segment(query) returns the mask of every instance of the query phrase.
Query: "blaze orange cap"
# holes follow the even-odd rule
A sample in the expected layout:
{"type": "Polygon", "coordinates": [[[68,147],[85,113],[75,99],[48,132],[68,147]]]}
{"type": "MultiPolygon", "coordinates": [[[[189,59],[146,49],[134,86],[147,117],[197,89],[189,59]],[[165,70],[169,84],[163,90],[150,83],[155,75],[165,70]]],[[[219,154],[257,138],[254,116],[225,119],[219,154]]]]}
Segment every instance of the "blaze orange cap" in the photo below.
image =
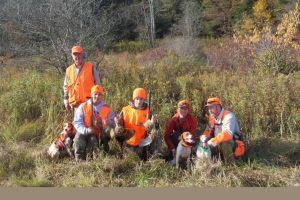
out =
{"type": "Polygon", "coordinates": [[[72,47],[72,54],[75,53],[82,53],[83,51],[82,46],[81,48],[78,44],[77,46],[72,47]]]}
{"type": "Polygon", "coordinates": [[[191,107],[190,102],[188,100],[184,99],[184,100],[179,101],[178,106],[178,108],[183,107],[187,107],[189,110],[191,107]]]}
{"type": "Polygon", "coordinates": [[[147,96],[146,90],[143,88],[136,88],[133,92],[133,97],[132,98],[133,100],[138,97],[140,98],[144,98],[142,99],[146,100],[147,96]]]}
{"type": "Polygon", "coordinates": [[[221,100],[217,97],[212,97],[214,98],[209,98],[207,101],[207,105],[206,103],[205,107],[213,105],[222,105],[221,100]]]}
{"type": "Polygon", "coordinates": [[[91,89],[91,94],[96,93],[96,92],[102,95],[103,97],[104,95],[104,91],[102,86],[100,85],[94,85],[91,89]]]}

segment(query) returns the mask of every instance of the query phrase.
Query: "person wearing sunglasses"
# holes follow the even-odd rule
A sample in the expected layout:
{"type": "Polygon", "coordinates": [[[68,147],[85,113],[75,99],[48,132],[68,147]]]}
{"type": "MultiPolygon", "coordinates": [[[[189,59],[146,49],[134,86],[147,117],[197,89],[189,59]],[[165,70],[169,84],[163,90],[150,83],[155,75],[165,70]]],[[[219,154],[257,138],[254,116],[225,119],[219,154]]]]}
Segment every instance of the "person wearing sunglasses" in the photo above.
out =
{"type": "Polygon", "coordinates": [[[177,111],[168,122],[166,126],[165,132],[164,139],[169,151],[169,153],[165,160],[169,161],[174,160],[173,158],[175,157],[176,151],[177,146],[180,140],[181,134],[184,132],[189,132],[193,135],[193,139],[195,140],[197,124],[197,121],[195,117],[190,113],[191,109],[191,105],[189,101],[186,99],[179,101],[177,107],[177,111]]]}

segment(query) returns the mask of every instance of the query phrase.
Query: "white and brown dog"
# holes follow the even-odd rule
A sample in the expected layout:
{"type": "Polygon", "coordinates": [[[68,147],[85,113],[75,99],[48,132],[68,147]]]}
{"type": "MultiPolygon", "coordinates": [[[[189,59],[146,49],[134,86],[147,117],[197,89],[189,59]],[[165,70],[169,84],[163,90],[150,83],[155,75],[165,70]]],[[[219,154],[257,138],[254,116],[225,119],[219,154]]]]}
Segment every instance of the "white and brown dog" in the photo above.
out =
{"type": "Polygon", "coordinates": [[[193,135],[189,132],[183,132],[180,137],[180,141],[177,146],[175,160],[176,168],[179,168],[181,162],[186,162],[186,166],[188,170],[191,169],[191,161],[190,159],[191,155],[191,151],[192,147],[195,142],[193,138],[193,135]]]}
{"type": "Polygon", "coordinates": [[[76,133],[72,123],[69,122],[64,124],[64,128],[62,132],[57,136],[56,140],[52,143],[47,152],[50,157],[53,158],[57,158],[62,155],[65,154],[73,158],[74,156],[72,148],[74,138],[76,133]]]}
{"type": "Polygon", "coordinates": [[[207,160],[211,159],[212,155],[211,150],[208,144],[207,143],[207,142],[209,138],[207,136],[203,135],[202,135],[199,137],[200,141],[197,147],[196,153],[197,159],[203,159],[201,160],[205,159],[207,160]]]}

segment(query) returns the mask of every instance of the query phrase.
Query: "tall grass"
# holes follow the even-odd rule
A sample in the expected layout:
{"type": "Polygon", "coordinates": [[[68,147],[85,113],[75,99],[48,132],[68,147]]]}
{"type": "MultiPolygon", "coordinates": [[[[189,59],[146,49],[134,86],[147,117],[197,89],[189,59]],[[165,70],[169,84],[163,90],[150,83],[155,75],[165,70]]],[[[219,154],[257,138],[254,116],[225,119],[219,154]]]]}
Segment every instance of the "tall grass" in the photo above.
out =
{"type": "Polygon", "coordinates": [[[132,92],[135,87],[144,87],[148,90],[151,90],[152,98],[152,110],[157,113],[162,124],[164,125],[169,117],[176,111],[175,107],[178,101],[183,98],[188,98],[192,103],[194,113],[200,122],[205,122],[206,118],[203,106],[207,98],[213,96],[218,96],[222,99],[224,107],[235,112],[242,128],[250,137],[255,136],[265,136],[298,137],[300,128],[299,118],[300,92],[299,72],[293,73],[288,75],[280,74],[275,75],[259,67],[253,70],[234,71],[228,70],[216,71],[208,70],[197,61],[189,58],[175,57],[171,55],[165,57],[148,68],[139,68],[132,65],[122,65],[106,63],[106,76],[102,78],[103,84],[107,92],[107,101],[111,104],[115,111],[118,111],[130,100],[132,92]]]}
{"type": "Polygon", "coordinates": [[[62,77],[56,74],[50,73],[43,73],[32,70],[25,70],[17,71],[14,67],[6,68],[1,75],[0,102],[0,109],[1,113],[0,120],[1,123],[0,128],[1,133],[0,137],[3,139],[30,140],[36,137],[42,137],[51,132],[56,125],[61,121],[63,111],[61,101],[62,103],[62,77]]]}
{"type": "Polygon", "coordinates": [[[297,185],[300,181],[292,177],[299,177],[298,159],[299,155],[300,117],[300,71],[287,74],[277,73],[271,73],[262,66],[249,69],[235,70],[230,69],[216,70],[206,65],[203,58],[168,53],[158,54],[150,52],[169,52],[160,48],[146,51],[149,61],[146,65],[141,65],[140,59],[143,53],[135,54],[124,53],[107,55],[98,68],[105,91],[105,100],[117,114],[131,99],[133,89],[137,87],[143,87],[150,91],[152,97],[151,106],[152,112],[157,113],[162,133],[168,120],[176,111],[177,102],[181,99],[186,98],[192,102],[192,110],[199,123],[199,133],[203,130],[208,117],[204,107],[207,97],[218,96],[222,99],[224,107],[234,112],[244,133],[250,138],[251,146],[250,161],[239,166],[221,166],[217,165],[200,170],[195,168],[191,173],[177,170],[158,159],[153,159],[146,163],[140,163],[134,155],[126,154],[124,159],[117,158],[113,150],[109,155],[101,154],[95,162],[75,164],[72,160],[49,161],[44,154],[45,149],[61,130],[63,121],[70,120],[63,109],[62,94],[62,88],[63,76],[50,72],[46,73],[33,70],[22,70],[12,67],[5,67],[0,74],[0,173],[0,184],[11,186],[54,186],[77,187],[103,186],[112,187],[126,186],[147,187],[163,187],[176,186],[180,187],[203,186],[278,186],[297,185]]]}

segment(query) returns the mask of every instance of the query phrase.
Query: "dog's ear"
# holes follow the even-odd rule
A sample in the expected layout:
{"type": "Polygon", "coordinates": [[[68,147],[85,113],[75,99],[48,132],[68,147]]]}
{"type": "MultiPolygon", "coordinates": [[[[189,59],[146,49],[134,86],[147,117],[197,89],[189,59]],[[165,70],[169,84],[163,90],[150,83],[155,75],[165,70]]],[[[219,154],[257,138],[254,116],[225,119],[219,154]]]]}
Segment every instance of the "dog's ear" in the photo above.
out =
{"type": "Polygon", "coordinates": [[[182,140],[185,141],[188,135],[188,132],[184,132],[180,135],[180,139],[178,140],[182,140]]]}

